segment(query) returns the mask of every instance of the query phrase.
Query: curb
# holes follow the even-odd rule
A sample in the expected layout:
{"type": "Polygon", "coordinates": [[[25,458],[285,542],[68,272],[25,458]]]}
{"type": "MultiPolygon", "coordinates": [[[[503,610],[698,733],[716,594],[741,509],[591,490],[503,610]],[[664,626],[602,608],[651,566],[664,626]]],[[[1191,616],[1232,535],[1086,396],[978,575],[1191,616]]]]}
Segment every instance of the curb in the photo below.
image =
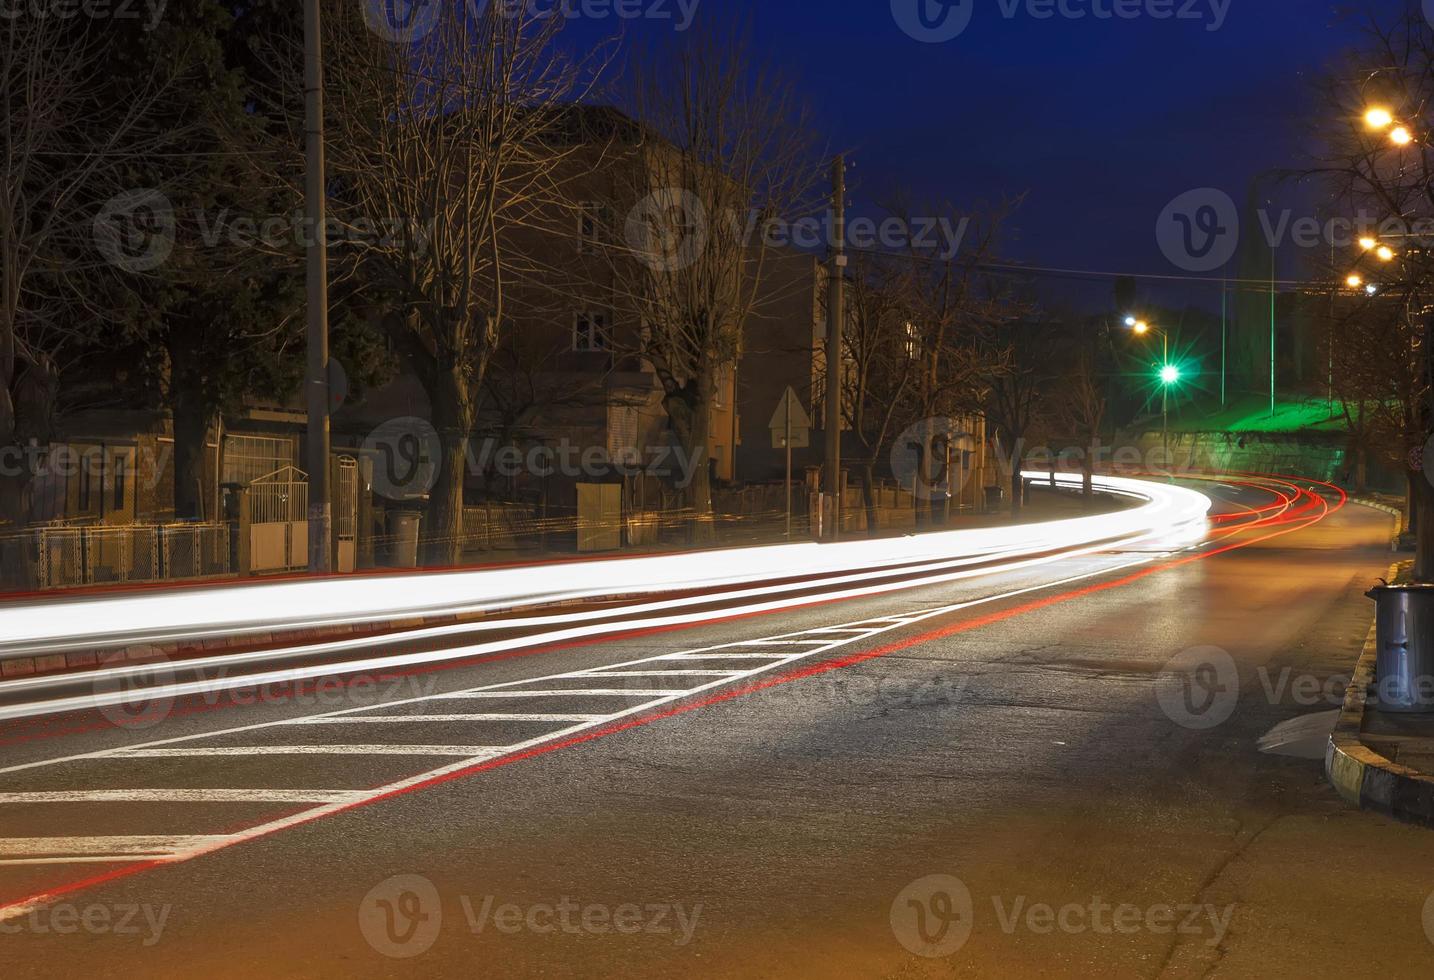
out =
{"type": "Polygon", "coordinates": [[[1405,516],[1404,511],[1394,507],[1368,499],[1351,497],[1348,502],[1386,513],[1396,519],[1396,529],[1390,545],[1390,550],[1397,553],[1400,549],[1400,540],[1404,533],[1405,527],[1405,516]]]}
{"type": "MultiPolygon", "coordinates": [[[[1374,681],[1377,647],[1375,630],[1372,626],[1362,653],[1355,667],[1339,718],[1326,749],[1325,771],[1328,781],[1342,798],[1361,809],[1371,810],[1408,822],[1434,828],[1434,777],[1386,759],[1363,744],[1361,738],[1368,690],[1374,681]]],[[[1392,567],[1388,578],[1392,581],[1397,573],[1392,567]]]]}

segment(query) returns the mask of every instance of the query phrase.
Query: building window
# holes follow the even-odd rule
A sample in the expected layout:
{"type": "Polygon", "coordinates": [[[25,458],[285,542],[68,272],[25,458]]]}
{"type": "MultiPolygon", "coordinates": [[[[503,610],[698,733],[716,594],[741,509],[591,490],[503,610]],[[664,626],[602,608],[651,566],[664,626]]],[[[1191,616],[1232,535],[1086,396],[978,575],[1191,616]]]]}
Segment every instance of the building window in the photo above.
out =
{"type": "Polygon", "coordinates": [[[593,254],[599,251],[600,247],[608,241],[608,230],[611,225],[611,210],[607,205],[596,202],[583,202],[578,209],[578,228],[579,250],[585,254],[593,254]]]}
{"type": "Polygon", "coordinates": [[[605,352],[610,350],[609,322],[606,313],[582,312],[576,315],[574,329],[573,350],[580,352],[605,352]]]}

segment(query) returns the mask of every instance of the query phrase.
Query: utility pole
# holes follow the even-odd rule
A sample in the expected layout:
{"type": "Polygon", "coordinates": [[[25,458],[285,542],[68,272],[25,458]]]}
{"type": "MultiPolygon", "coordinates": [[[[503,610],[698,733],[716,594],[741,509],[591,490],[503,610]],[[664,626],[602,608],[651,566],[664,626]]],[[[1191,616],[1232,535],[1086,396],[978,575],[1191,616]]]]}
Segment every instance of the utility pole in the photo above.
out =
{"type": "Polygon", "coordinates": [[[845,252],[846,161],[844,155],[836,157],[833,172],[834,194],[834,212],[829,288],[826,354],[826,404],[825,491],[832,507],[832,522],[823,537],[834,542],[840,536],[841,504],[841,390],[842,346],[844,323],[844,278],[847,259],[845,252]]]}
{"type": "Polygon", "coordinates": [[[332,513],[329,492],[329,461],[330,449],[328,371],[328,310],[322,46],[319,0],[305,0],[304,23],[305,55],[305,94],[306,208],[311,235],[307,245],[307,377],[308,563],[310,573],[325,574],[331,570],[331,545],[332,513]]]}

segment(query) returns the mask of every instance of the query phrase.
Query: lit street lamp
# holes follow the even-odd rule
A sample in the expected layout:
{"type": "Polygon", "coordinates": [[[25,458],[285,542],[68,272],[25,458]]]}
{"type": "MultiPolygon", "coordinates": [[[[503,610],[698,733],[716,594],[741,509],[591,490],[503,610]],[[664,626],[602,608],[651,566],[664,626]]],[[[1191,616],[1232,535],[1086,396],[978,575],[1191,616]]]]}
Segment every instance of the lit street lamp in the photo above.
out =
{"type": "Polygon", "coordinates": [[[1147,321],[1131,316],[1126,318],[1126,324],[1137,336],[1145,336],[1153,331],[1159,334],[1162,339],[1163,348],[1161,366],[1158,376],[1161,383],[1162,395],[1162,437],[1166,460],[1169,460],[1168,400],[1170,388],[1180,382],[1182,373],[1179,367],[1170,362],[1169,335],[1164,329],[1153,327],[1147,321]]]}

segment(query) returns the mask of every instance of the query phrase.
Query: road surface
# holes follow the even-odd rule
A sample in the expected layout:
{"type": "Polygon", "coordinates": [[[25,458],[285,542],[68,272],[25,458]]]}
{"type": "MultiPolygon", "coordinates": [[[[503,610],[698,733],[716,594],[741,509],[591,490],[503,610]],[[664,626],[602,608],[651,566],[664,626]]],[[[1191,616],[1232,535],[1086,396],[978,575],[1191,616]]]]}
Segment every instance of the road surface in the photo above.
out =
{"type": "Polygon", "coordinates": [[[1260,481],[1200,484],[1218,503],[1208,540],[1189,551],[1154,543],[902,590],[682,627],[642,628],[304,689],[284,698],[244,689],[144,707],[10,720],[0,734],[0,976],[578,977],[1321,976],[1428,976],[1434,950],[1434,835],[1347,808],[1325,784],[1317,760],[1260,752],[1259,737],[1290,717],[1328,712],[1368,630],[1372,608],[1361,592],[1389,567],[1387,515],[1260,481]]]}

